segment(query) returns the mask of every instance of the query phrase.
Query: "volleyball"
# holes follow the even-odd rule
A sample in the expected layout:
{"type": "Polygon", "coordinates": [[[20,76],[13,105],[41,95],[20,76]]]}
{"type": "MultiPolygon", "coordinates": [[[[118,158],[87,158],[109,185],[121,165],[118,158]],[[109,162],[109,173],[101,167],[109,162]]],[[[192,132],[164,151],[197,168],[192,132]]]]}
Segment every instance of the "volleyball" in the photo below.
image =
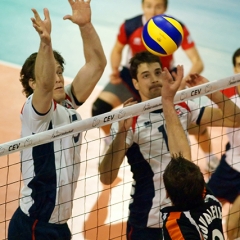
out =
{"type": "Polygon", "coordinates": [[[178,49],[178,48],[181,44],[183,37],[183,30],[181,25],[175,18],[165,15],[157,15],[152,18],[143,26],[142,35],[142,39],[143,43],[147,50],[153,54],[160,56],[166,56],[170,55],[178,49]]]}

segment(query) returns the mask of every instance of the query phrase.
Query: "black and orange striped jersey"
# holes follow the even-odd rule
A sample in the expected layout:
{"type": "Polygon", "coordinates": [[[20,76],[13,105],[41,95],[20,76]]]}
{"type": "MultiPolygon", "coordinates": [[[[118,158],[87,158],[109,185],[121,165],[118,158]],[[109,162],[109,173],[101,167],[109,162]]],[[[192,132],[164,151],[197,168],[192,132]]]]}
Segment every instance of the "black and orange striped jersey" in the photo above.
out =
{"type": "Polygon", "coordinates": [[[222,207],[220,203],[208,190],[202,204],[192,209],[188,210],[182,210],[178,207],[172,206],[163,208],[161,211],[162,212],[163,226],[163,239],[166,240],[204,240],[208,239],[219,240],[224,240],[222,225],[222,207]]]}

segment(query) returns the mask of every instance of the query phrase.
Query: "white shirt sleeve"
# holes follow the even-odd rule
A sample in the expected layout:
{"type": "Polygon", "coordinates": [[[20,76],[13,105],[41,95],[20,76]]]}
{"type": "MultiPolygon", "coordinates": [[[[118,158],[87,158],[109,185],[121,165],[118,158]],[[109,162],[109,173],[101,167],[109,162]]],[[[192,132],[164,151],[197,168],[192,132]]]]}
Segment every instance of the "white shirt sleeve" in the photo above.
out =
{"type": "Polygon", "coordinates": [[[49,129],[49,125],[52,119],[54,108],[54,103],[52,100],[52,104],[50,110],[45,114],[39,114],[34,108],[32,104],[32,96],[34,95],[30,95],[26,101],[24,105],[22,110],[21,117],[22,124],[25,129],[27,128],[30,134],[41,132],[45,131],[49,129]]]}

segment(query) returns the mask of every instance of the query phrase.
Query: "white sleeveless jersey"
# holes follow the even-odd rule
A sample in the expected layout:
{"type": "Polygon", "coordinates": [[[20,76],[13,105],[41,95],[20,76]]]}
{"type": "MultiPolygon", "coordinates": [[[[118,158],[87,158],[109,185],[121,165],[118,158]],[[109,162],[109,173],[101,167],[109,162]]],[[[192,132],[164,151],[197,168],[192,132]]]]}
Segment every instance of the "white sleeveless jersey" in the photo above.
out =
{"type": "MultiPolygon", "coordinates": [[[[230,144],[230,149],[226,151],[226,159],[227,163],[231,166],[236,170],[240,172],[240,128],[226,128],[226,132],[228,137],[228,140],[230,144]]],[[[238,94],[230,98],[239,108],[240,106],[240,98],[238,94]]]]}
{"type": "MultiPolygon", "coordinates": [[[[25,214],[35,219],[51,223],[65,223],[71,216],[73,201],[72,201],[80,171],[80,156],[81,134],[75,134],[75,135],[63,138],[59,140],[23,150],[21,156],[23,187],[21,191],[20,207],[25,214]]],[[[75,109],[79,107],[80,103],[76,103],[71,92],[71,85],[65,86],[66,98],[61,105],[52,100],[52,107],[47,114],[42,115],[37,113],[32,106],[32,95],[28,97],[21,113],[22,130],[21,135],[23,137],[52,129],[69,124],[74,121],[82,119],[75,109]]]]}
{"type": "MultiPolygon", "coordinates": [[[[160,210],[160,208],[170,204],[169,199],[166,199],[166,194],[163,182],[162,175],[171,158],[169,151],[167,141],[166,127],[164,115],[161,109],[153,112],[143,114],[133,119],[133,125],[127,135],[126,142],[130,147],[126,153],[133,175],[133,181],[131,195],[132,198],[129,207],[129,221],[131,225],[141,227],[153,227],[157,228],[162,226],[162,220],[160,210]]],[[[200,121],[201,116],[199,107],[193,101],[189,101],[175,106],[175,108],[183,127],[187,134],[187,129],[190,124],[200,121]]],[[[118,129],[118,123],[114,123],[112,127],[113,138],[118,129]]],[[[205,111],[203,107],[201,111],[205,111]]]]}

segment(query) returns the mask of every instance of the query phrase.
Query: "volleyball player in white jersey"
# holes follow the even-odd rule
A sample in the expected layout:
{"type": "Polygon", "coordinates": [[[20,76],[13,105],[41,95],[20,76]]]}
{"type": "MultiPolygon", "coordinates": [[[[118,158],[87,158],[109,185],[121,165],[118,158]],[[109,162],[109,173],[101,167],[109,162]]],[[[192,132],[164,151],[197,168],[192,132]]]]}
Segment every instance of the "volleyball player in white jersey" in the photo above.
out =
{"type": "MultiPolygon", "coordinates": [[[[228,239],[231,240],[240,238],[240,128],[228,128],[226,129],[228,140],[229,141],[226,146],[226,152],[222,156],[219,165],[216,170],[212,175],[208,183],[208,185],[216,197],[217,197],[221,200],[223,204],[227,202],[232,204],[226,223],[228,239]]],[[[228,94],[230,98],[236,105],[240,106],[240,85],[230,89],[226,89],[226,94],[228,94]]],[[[240,73],[240,48],[234,52],[232,58],[233,66],[235,74],[240,73]]]]}
{"type": "MultiPolygon", "coordinates": [[[[70,85],[64,87],[63,68],[64,61],[61,55],[52,49],[51,36],[51,22],[48,10],[44,9],[44,20],[41,19],[37,11],[33,8],[34,17],[32,19],[33,26],[40,36],[40,46],[38,52],[33,54],[25,61],[20,74],[23,87],[23,91],[26,95],[27,99],[21,112],[22,132],[23,137],[59,127],[81,119],[76,110],[89,96],[100,78],[106,65],[106,60],[100,40],[91,22],[91,14],[90,1],[76,0],[68,0],[72,9],[72,15],[66,15],[63,19],[68,19],[78,26],[82,37],[84,51],[84,55],[86,63],[79,71],[70,85]]],[[[8,240],[29,240],[31,239],[42,240],[52,239],[65,240],[71,239],[71,233],[67,223],[71,215],[73,203],[73,198],[79,174],[80,166],[80,155],[81,135],[78,134],[58,140],[53,139],[60,134],[56,131],[52,136],[52,142],[33,147],[22,151],[21,155],[21,159],[23,186],[21,193],[20,207],[15,212],[10,222],[8,234],[8,240]]],[[[63,137],[65,133],[60,133],[63,137]]]]}
{"type": "MultiPolygon", "coordinates": [[[[166,203],[166,195],[164,185],[162,179],[162,174],[171,158],[167,142],[167,138],[164,115],[161,109],[153,112],[142,114],[138,116],[112,125],[112,132],[114,139],[99,167],[101,181],[105,184],[111,184],[117,176],[121,164],[126,154],[133,174],[133,180],[131,195],[132,199],[129,206],[129,214],[127,226],[127,238],[130,239],[144,240],[148,239],[155,240],[161,239],[161,230],[162,224],[160,210],[166,203]]],[[[232,117],[234,113],[240,113],[240,109],[219,92],[216,92],[208,96],[211,100],[218,103],[219,109],[207,107],[199,109],[193,101],[185,102],[174,106],[185,131],[191,123],[219,126],[223,126],[223,118],[225,118],[224,124],[227,126],[240,126],[240,116],[232,117]],[[224,104],[219,103],[223,98],[227,99],[224,104]]],[[[130,69],[134,86],[138,90],[143,102],[157,97],[161,96],[162,82],[162,71],[160,62],[158,57],[148,52],[142,52],[136,54],[130,61],[130,69]]],[[[187,82],[189,87],[202,84],[209,81],[198,74],[193,74],[187,82]]],[[[178,66],[175,78],[179,79],[183,79],[183,66],[178,66]]],[[[131,99],[123,105],[130,105],[135,103],[131,99]]],[[[168,72],[169,81],[173,80],[168,72]]]]}

